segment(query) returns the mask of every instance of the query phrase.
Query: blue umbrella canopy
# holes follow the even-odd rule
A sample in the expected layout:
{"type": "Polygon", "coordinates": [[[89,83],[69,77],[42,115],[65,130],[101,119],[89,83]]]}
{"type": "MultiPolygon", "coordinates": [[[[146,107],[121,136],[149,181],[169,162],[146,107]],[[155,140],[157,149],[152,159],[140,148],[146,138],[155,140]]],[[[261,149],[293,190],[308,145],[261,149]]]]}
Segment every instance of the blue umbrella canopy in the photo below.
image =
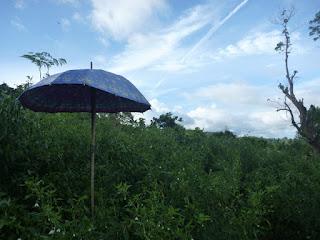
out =
{"type": "Polygon", "coordinates": [[[110,113],[121,112],[143,112],[150,109],[150,105],[145,98],[132,83],[124,77],[102,70],[81,69],[79,70],[71,70],[50,76],[33,85],[23,93],[19,98],[22,105],[34,111],[41,112],[92,112],[93,99],[92,95],[94,92],[95,112],[106,112],[110,113]]]}

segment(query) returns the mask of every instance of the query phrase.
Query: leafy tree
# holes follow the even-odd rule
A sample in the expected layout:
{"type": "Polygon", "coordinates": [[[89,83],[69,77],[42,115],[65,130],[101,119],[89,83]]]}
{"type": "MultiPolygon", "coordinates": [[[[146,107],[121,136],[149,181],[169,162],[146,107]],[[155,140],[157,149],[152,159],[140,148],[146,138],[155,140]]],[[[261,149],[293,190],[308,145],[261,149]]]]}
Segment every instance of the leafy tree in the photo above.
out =
{"type": "Polygon", "coordinates": [[[165,114],[161,114],[158,118],[154,117],[153,118],[151,121],[151,126],[155,126],[159,128],[171,128],[180,127],[182,126],[178,124],[178,122],[182,122],[182,118],[180,118],[177,116],[172,115],[172,114],[173,113],[169,112],[165,114]]]}
{"type": "Polygon", "coordinates": [[[303,98],[300,99],[296,97],[294,89],[294,85],[298,70],[291,71],[289,67],[289,56],[291,52],[292,48],[291,38],[290,33],[288,27],[290,21],[294,14],[294,10],[285,10],[280,14],[279,22],[282,27],[282,33],[284,40],[279,42],[275,48],[275,50],[283,54],[285,63],[285,73],[286,83],[280,83],[278,87],[284,95],[284,101],[282,105],[276,111],[284,111],[290,114],[291,122],[294,127],[295,127],[299,135],[306,139],[309,144],[314,147],[316,151],[320,152],[320,129],[319,125],[320,123],[319,118],[320,110],[318,107],[312,106],[308,109],[305,107],[303,98]],[[295,114],[296,110],[298,113],[298,118],[295,114]]]}
{"type": "Polygon", "coordinates": [[[310,32],[309,33],[310,36],[313,36],[313,40],[316,41],[320,38],[320,11],[318,11],[315,16],[314,19],[309,22],[310,26],[309,27],[310,32]]]}
{"type": "Polygon", "coordinates": [[[4,83],[0,85],[0,96],[4,94],[9,95],[13,95],[15,91],[14,89],[10,87],[5,83],[4,83]]]}
{"type": "Polygon", "coordinates": [[[50,53],[46,52],[30,52],[28,53],[20,56],[29,60],[38,67],[39,72],[40,80],[42,79],[42,69],[45,68],[47,69],[46,75],[49,76],[49,71],[51,67],[56,66],[61,66],[67,63],[67,61],[63,58],[54,58],[50,53]]]}

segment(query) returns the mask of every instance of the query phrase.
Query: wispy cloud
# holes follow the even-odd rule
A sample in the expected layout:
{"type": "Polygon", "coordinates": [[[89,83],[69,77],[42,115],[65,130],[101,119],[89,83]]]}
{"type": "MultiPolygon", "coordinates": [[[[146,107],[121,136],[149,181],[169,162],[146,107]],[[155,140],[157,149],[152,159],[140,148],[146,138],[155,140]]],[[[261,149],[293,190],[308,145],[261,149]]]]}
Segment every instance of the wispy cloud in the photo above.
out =
{"type": "Polygon", "coordinates": [[[213,22],[212,26],[206,34],[198,41],[196,43],[193,47],[184,49],[183,54],[174,57],[165,62],[153,66],[153,70],[172,72],[184,70],[192,71],[192,70],[200,67],[207,63],[203,58],[195,57],[193,56],[197,49],[212,37],[215,32],[219,29],[234,15],[243,7],[246,5],[249,0],[244,0],[239,4],[231,11],[222,20],[218,21],[214,21],[210,18],[208,24],[213,22]],[[187,51],[187,53],[184,52],[187,51]]]}
{"type": "MultiPolygon", "coordinates": [[[[233,57],[253,55],[268,54],[276,54],[275,47],[277,43],[283,40],[283,36],[279,30],[275,30],[267,32],[257,32],[253,34],[247,36],[235,43],[231,44],[224,48],[218,50],[218,52],[214,54],[214,58],[219,59],[227,57],[233,57]]],[[[300,34],[296,32],[297,33],[293,33],[291,39],[294,44],[295,53],[300,53],[304,52],[304,48],[297,42],[300,40],[300,34]]]]}
{"type": "Polygon", "coordinates": [[[16,17],[10,21],[11,25],[15,27],[18,31],[23,32],[27,32],[28,30],[25,25],[21,22],[20,18],[16,17]]]}
{"type": "MultiPolygon", "coordinates": [[[[212,36],[218,29],[244,6],[250,0],[244,0],[239,4],[221,20],[218,20],[217,15],[212,6],[208,4],[198,5],[191,8],[184,12],[182,16],[176,21],[170,25],[162,29],[145,33],[139,31],[131,33],[135,28],[131,19],[114,17],[111,22],[110,16],[106,16],[108,11],[104,10],[103,18],[100,12],[106,6],[100,6],[101,2],[97,0],[93,0],[94,9],[92,15],[93,22],[95,22],[97,29],[110,33],[114,36],[118,34],[117,31],[121,31],[118,37],[122,38],[127,37],[127,43],[123,52],[114,56],[111,62],[111,69],[116,72],[122,73],[147,68],[158,71],[166,72],[189,71],[202,65],[203,63],[195,58],[189,58],[196,50],[202,44],[212,36]],[[212,23],[214,24],[206,34],[190,49],[184,45],[183,40],[212,23]],[[129,29],[122,29],[129,20],[131,22],[125,27],[129,29]],[[188,66],[192,66],[190,69],[188,66]]],[[[117,4],[111,7],[112,16],[119,14],[117,4]]],[[[155,2],[162,6],[158,1],[150,1],[149,4],[155,4],[155,2]]],[[[136,11],[142,11],[138,7],[136,11]]],[[[147,13],[146,17],[152,13],[147,13]]],[[[145,17],[142,14],[142,19],[145,17]]]]}
{"type": "Polygon", "coordinates": [[[208,6],[197,6],[187,11],[187,12],[177,21],[168,27],[152,33],[146,34],[132,34],[129,39],[124,51],[118,55],[115,56],[113,60],[112,70],[118,72],[126,72],[148,67],[155,64],[160,60],[168,60],[172,55],[177,53],[179,47],[182,40],[194,33],[206,25],[212,19],[212,15],[208,6]]]}
{"type": "Polygon", "coordinates": [[[25,8],[25,1],[23,0],[15,0],[14,5],[14,7],[18,9],[22,9],[25,8]]]}
{"type": "Polygon", "coordinates": [[[181,62],[185,62],[200,46],[210,38],[211,38],[214,33],[222,26],[235,14],[244,6],[246,5],[249,0],[244,0],[231,11],[227,16],[217,23],[213,25],[210,29],[186,54],[182,59],[181,62]]]}

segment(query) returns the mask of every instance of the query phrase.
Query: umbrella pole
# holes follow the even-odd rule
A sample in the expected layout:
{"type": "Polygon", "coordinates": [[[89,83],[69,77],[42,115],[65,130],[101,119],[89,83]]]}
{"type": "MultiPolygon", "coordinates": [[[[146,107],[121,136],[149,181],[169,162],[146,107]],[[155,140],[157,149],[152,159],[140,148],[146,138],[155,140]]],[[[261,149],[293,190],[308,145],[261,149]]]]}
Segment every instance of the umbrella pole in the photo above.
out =
{"type": "Polygon", "coordinates": [[[95,170],[94,172],[95,162],[95,151],[96,131],[96,98],[95,91],[96,90],[92,89],[91,96],[91,215],[93,220],[94,218],[94,209],[95,205],[94,190],[94,182],[95,176],[94,177],[95,170]]]}

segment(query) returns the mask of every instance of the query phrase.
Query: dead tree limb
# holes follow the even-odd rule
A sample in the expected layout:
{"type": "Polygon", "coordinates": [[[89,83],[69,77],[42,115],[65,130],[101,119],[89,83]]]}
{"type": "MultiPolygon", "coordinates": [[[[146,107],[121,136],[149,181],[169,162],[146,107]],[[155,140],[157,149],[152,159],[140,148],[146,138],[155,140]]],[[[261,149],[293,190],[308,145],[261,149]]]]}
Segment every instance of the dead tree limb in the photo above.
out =
{"type": "Polygon", "coordinates": [[[284,54],[285,70],[285,84],[281,83],[278,86],[284,95],[285,99],[282,107],[278,108],[277,111],[285,111],[290,114],[291,123],[296,129],[299,135],[306,139],[308,143],[312,146],[320,153],[320,128],[318,127],[319,123],[315,122],[318,120],[313,116],[317,115],[320,109],[313,106],[312,105],[308,111],[304,104],[303,98],[299,99],[295,96],[294,85],[298,72],[297,70],[291,71],[289,65],[289,58],[291,51],[291,46],[292,46],[290,33],[288,29],[288,25],[290,20],[294,14],[293,10],[288,11],[284,10],[281,14],[278,21],[282,26],[282,34],[284,38],[284,41],[279,42],[275,48],[275,50],[284,54]],[[296,120],[296,117],[292,108],[296,109],[298,113],[297,117],[299,121],[296,120]],[[287,99],[289,99],[293,106],[288,105],[287,99]],[[310,109],[312,108],[312,115],[310,109]]]}

